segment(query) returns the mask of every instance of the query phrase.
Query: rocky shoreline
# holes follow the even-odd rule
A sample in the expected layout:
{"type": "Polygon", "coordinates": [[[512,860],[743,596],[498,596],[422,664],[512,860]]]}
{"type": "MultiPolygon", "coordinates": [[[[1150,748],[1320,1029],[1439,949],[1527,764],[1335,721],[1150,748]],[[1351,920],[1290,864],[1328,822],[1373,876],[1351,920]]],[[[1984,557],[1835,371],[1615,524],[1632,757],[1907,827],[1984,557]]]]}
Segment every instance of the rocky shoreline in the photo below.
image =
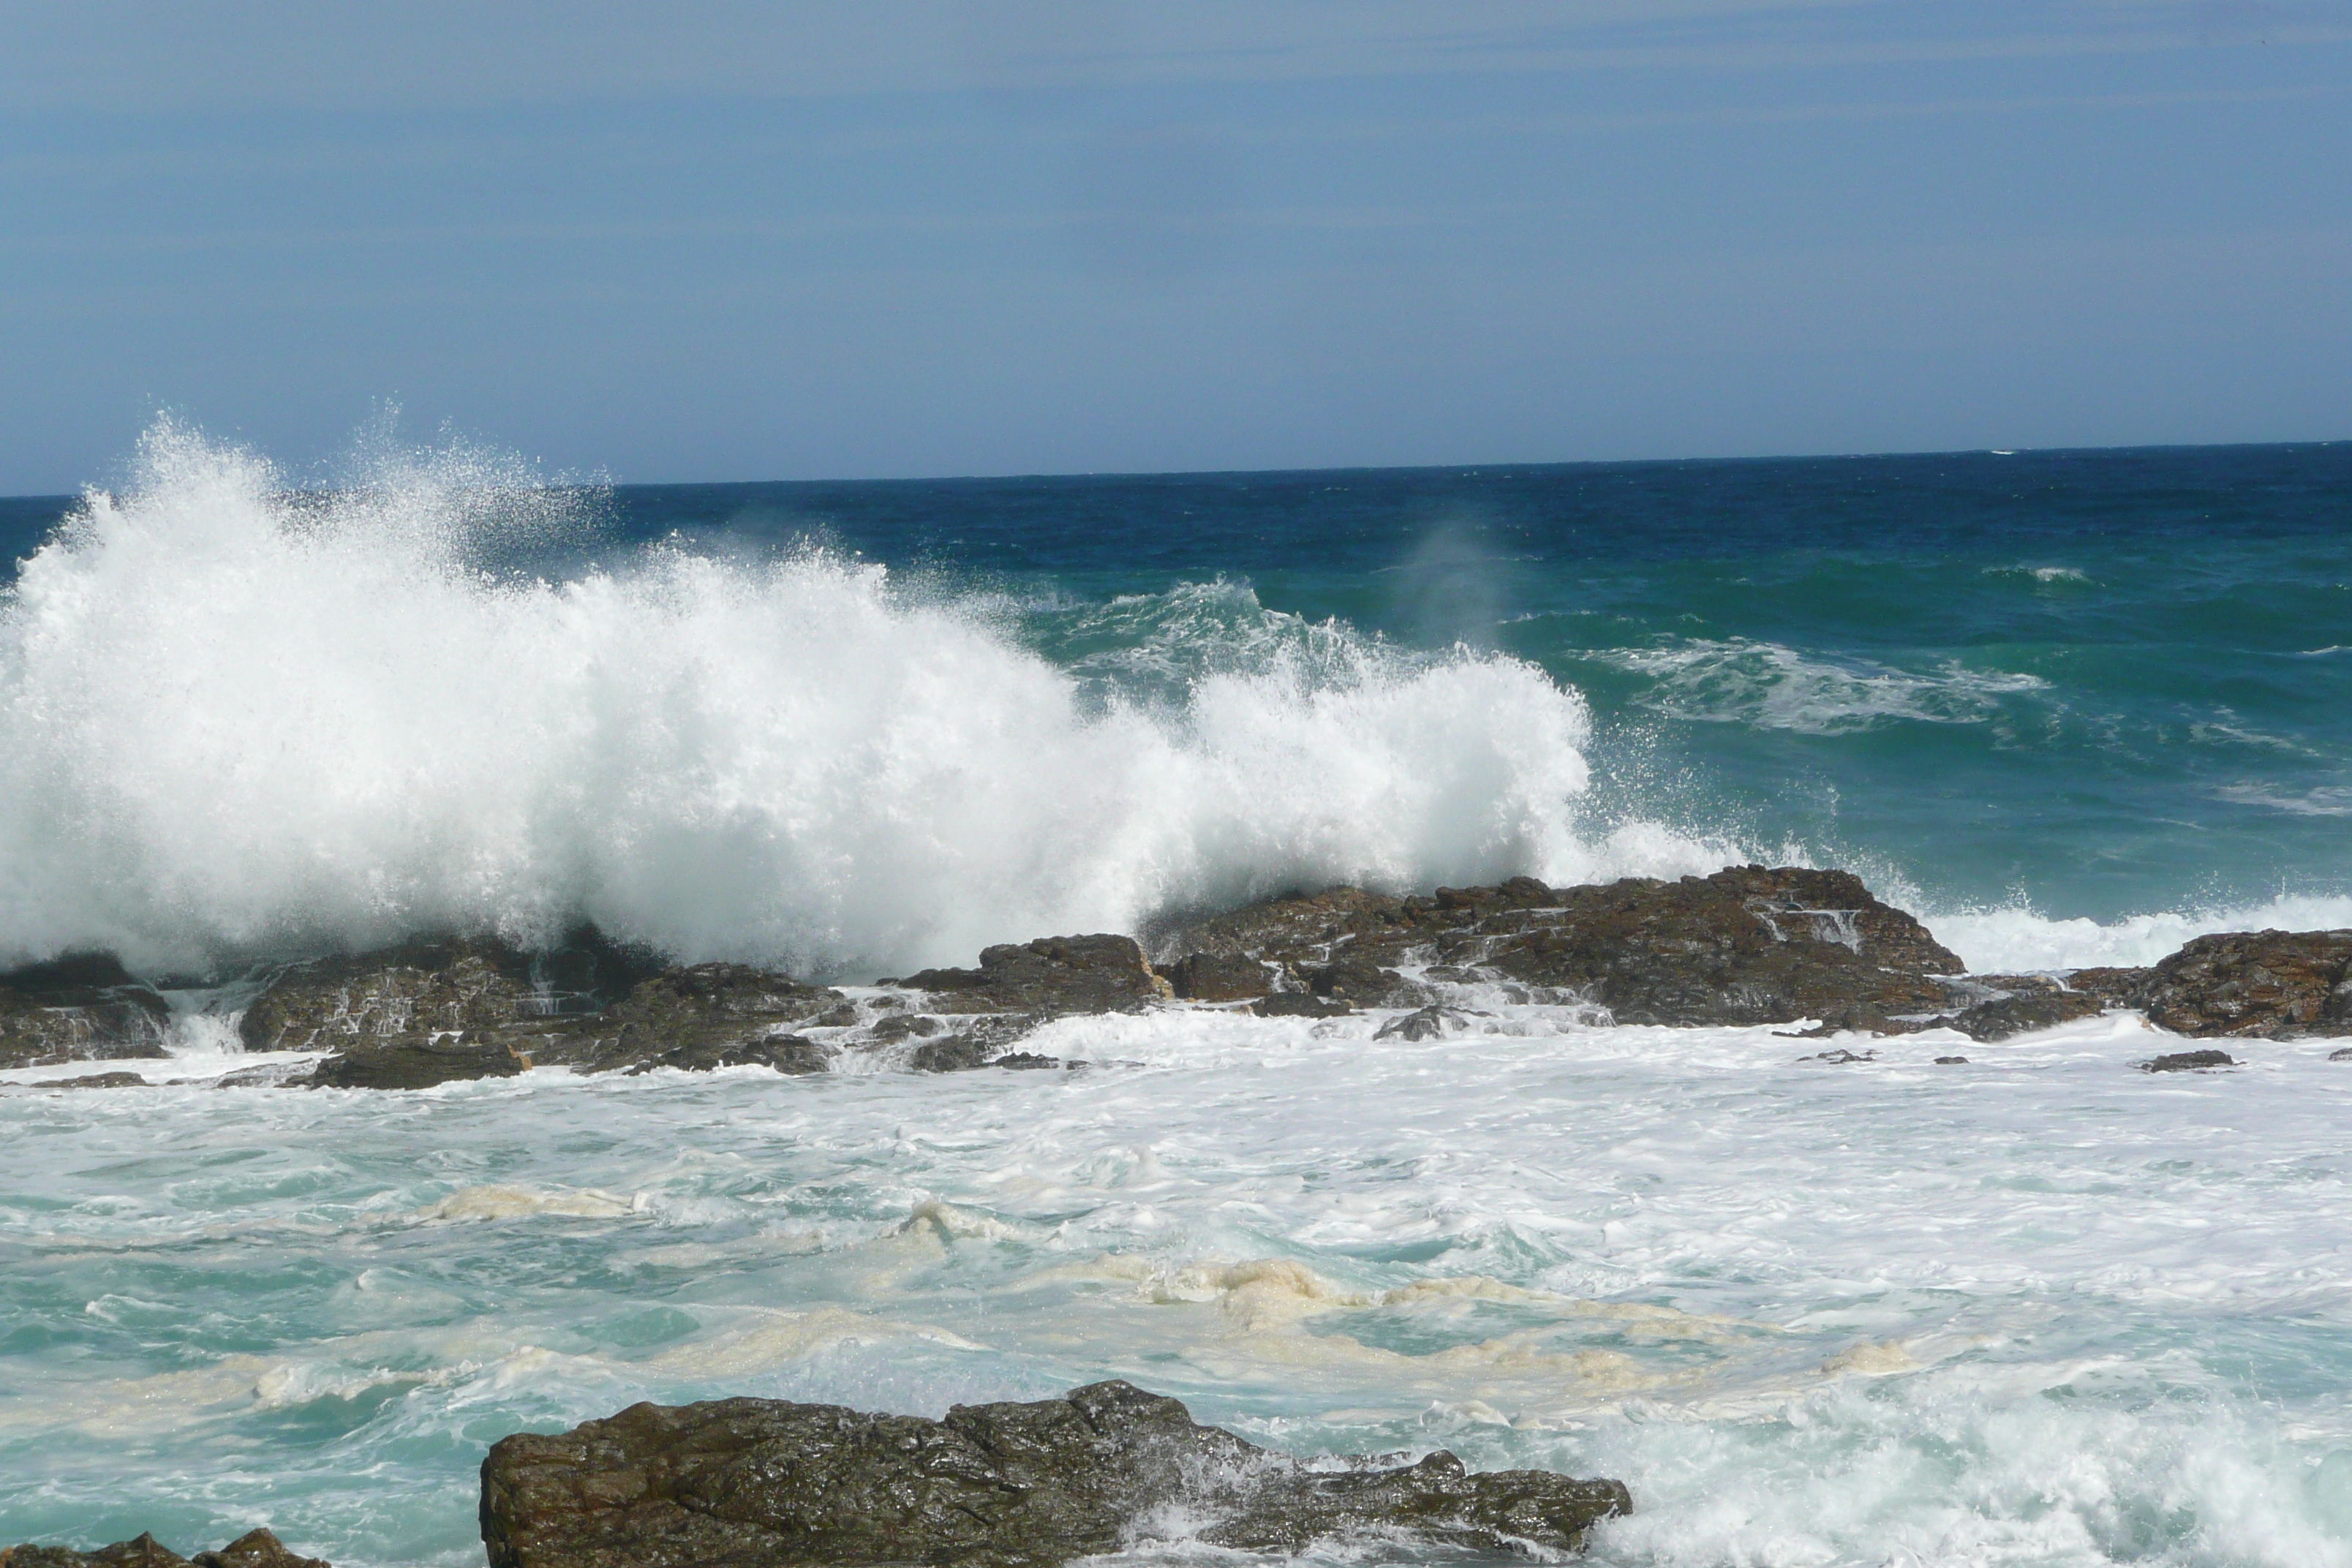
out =
{"type": "MultiPolygon", "coordinates": [[[[1193,1539],[1227,1549],[1294,1553],[1316,1540],[1359,1532],[1404,1533],[1460,1547],[1555,1553],[1580,1551],[1592,1524],[1633,1508],[1623,1484],[1529,1470],[1472,1473],[1450,1452],[1303,1462],[1194,1421],[1182,1403],[1116,1380],[1080,1387],[1055,1400],[952,1407],[942,1420],[744,1397],[671,1408],[645,1404],[557,1435],[516,1434],[494,1444],[482,1466],[479,1521],[490,1568],[812,1568],[815,1565],[957,1564],[961,1568],[1050,1568],[1119,1548],[1181,1513],[1193,1539]]],[[[30,1544],[0,1551],[0,1568],[329,1568],[257,1529],[221,1550],[184,1560],[148,1535],[89,1552],[30,1544]]]]}
{"type": "MultiPolygon", "coordinates": [[[[585,1074],[758,1066],[786,1074],[823,1073],[849,1058],[916,1071],[1076,1067],[1019,1048],[1025,1037],[1056,1017],[1172,1006],[1245,1008],[1262,1016],[1326,1017],[1376,1008],[1394,1013],[1377,1032],[1416,1041],[1480,1031],[1493,1005],[1549,1005],[1579,1009],[1593,1022],[1670,1026],[1800,1025],[1802,1037],[1949,1030],[1986,1043],[2115,1009],[2137,1009],[2155,1026],[2189,1038],[2352,1037],[2352,931],[2200,936],[2152,967],[2030,974],[1972,974],[1913,917],[1879,900],[1849,872],[1749,865],[1699,877],[1555,889],[1530,879],[1405,898],[1346,888],[1282,898],[1148,932],[1150,948],[1124,934],[1056,937],[987,948],[973,968],[932,969],[848,991],[740,963],[669,965],[584,931],[554,952],[531,953],[488,938],[453,939],[283,964],[247,977],[234,1026],[247,1051],[318,1053],[312,1060],[231,1073],[219,1083],[404,1089],[556,1066],[585,1074]]],[[[108,955],[80,955],[0,975],[0,1068],[106,1062],[110,1069],[63,1082],[76,1088],[131,1087],[150,1081],[125,1063],[167,1060],[174,1015],[167,997],[108,955]]]]}

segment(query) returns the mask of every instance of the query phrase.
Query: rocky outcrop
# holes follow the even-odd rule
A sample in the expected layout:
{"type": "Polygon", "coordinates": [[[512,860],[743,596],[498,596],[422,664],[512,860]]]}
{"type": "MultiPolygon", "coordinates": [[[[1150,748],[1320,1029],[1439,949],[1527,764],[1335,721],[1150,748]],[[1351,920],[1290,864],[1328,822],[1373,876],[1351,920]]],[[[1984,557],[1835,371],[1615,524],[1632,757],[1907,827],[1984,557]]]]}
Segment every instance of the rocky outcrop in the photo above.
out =
{"type": "Polygon", "coordinates": [[[1577,1549],[1595,1521],[1631,1509],[1622,1485],[1528,1470],[1472,1475],[1449,1453],[1391,1468],[1365,1459],[1314,1469],[1192,1419],[1181,1403],[1111,1381],[1038,1403],[956,1406],[941,1421],[744,1397],[673,1408],[644,1404],[557,1436],[517,1435],[495,1444],[482,1468],[481,1526],[492,1568],[703,1568],[707,1565],[957,1564],[959,1568],[1049,1568],[1121,1547],[1160,1510],[1182,1508],[1212,1546],[1287,1552],[1344,1530],[1401,1531],[1474,1548],[1577,1549]]]}
{"type": "Polygon", "coordinates": [[[2256,1037],[2281,1040],[2352,1036],[2352,929],[2295,933],[2276,931],[2199,937],[2155,966],[2134,997],[2150,1021],[2173,1033],[2200,1037],[2256,1037]]]}
{"type": "Polygon", "coordinates": [[[331,1050],[303,1082],[320,1088],[412,1089],[457,1080],[518,1074],[532,1065],[562,1065],[590,1071],[762,1065],[791,1073],[824,1070],[827,1052],[788,1030],[841,1005],[842,994],[747,965],[715,963],[662,969],[591,936],[552,954],[532,954],[488,939],[449,941],[292,965],[273,973],[245,1014],[240,1029],[248,1050],[331,1050]]]}
{"type": "Polygon", "coordinates": [[[1269,993],[1303,992],[1359,1005],[1412,1006],[1429,1000],[1401,974],[1399,965],[1418,961],[1433,981],[1500,983],[1530,999],[1597,1003],[1620,1024],[1730,1025],[1943,1012],[1951,997],[1940,977],[1958,975],[1964,966],[1912,917],[1878,900],[1850,873],[1750,866],[1672,881],[1633,878],[1603,886],[1553,889],[1528,877],[1481,889],[1439,889],[1433,897],[1393,898],[1349,888],[1276,900],[1161,933],[1160,943],[1184,973],[1243,974],[1236,959],[1259,963],[1269,993]]]}
{"type": "Polygon", "coordinates": [[[1173,995],[1171,985],[1153,970],[1135,939],[1124,935],[1096,934],[1040,939],[1022,945],[1002,944],[982,950],[977,969],[941,968],[922,971],[895,982],[902,987],[927,993],[929,1010],[943,1014],[1015,1013],[1041,1018],[1075,1014],[1136,1011],[1173,995]]]}
{"type": "Polygon", "coordinates": [[[0,974],[0,1068],[50,1065],[76,1060],[156,1058],[164,1057],[169,1008],[159,992],[128,973],[110,954],[71,956],[0,974]]]}
{"type": "Polygon", "coordinates": [[[202,1552],[190,1560],[160,1544],[151,1533],[87,1552],[57,1547],[22,1545],[0,1551],[0,1568],[332,1568],[325,1560],[305,1557],[289,1550],[268,1529],[257,1529],[216,1551],[202,1552]]]}

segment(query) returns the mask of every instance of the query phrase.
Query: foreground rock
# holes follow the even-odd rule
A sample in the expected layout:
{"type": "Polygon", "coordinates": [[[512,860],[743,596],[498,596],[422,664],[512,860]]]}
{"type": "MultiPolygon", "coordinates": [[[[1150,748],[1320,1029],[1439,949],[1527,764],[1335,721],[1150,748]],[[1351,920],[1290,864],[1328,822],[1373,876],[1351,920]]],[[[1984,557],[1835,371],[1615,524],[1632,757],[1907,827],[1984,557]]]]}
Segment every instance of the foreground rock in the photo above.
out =
{"type": "Polygon", "coordinates": [[[304,1557],[286,1548],[271,1531],[259,1528],[216,1551],[199,1552],[193,1560],[183,1557],[160,1544],[150,1533],[86,1553],[64,1548],[22,1545],[0,1551],[0,1568],[332,1568],[325,1560],[304,1557]]]}
{"type": "Polygon", "coordinates": [[[1680,1026],[1786,1023],[1806,1018],[1867,1020],[1944,1011],[1963,964],[1910,916],[1880,901],[1848,872],[1749,866],[1672,881],[1634,878],[1602,886],[1555,889],[1524,877],[1490,888],[1438,890],[1432,898],[1392,898],[1350,889],[1274,901],[1165,932],[1162,950],[1185,955],[1170,968],[1181,994],[1201,975],[1231,994],[1255,965],[1268,992],[1299,992],[1360,1005],[1415,1006],[1433,1000],[1398,969],[1413,955],[1433,960],[1433,980],[1501,983],[1531,1000],[1597,1004],[1618,1023],[1680,1026]]]}
{"type": "Polygon", "coordinates": [[[113,956],[76,955],[0,974],[0,1068],[50,1065],[79,1060],[159,1058],[164,1057],[169,1008],[160,992],[130,975],[113,956]]]}
{"type": "Polygon", "coordinates": [[[2199,1037],[2257,1037],[2279,1040],[2352,1036],[2352,930],[2295,933],[2276,931],[2199,937],[2157,964],[2133,997],[2151,1022],[2174,1033],[2199,1037]]]}
{"type": "Polygon", "coordinates": [[[1523,1542],[1555,1551],[1579,1548],[1593,1521],[1631,1509],[1622,1485],[1528,1470],[1472,1475],[1449,1453],[1395,1468],[1354,1460],[1348,1468],[1315,1470],[1192,1419],[1181,1403],[1109,1381],[1048,1401],[956,1407],[941,1421],[744,1397],[673,1408],[645,1404],[558,1436],[515,1435],[496,1444],[484,1463],[480,1521],[492,1568],[764,1568],[768,1565],[951,1563],[971,1568],[1047,1568],[1121,1547],[1160,1510],[1181,1509],[1212,1545],[1292,1552],[1318,1538],[1357,1529],[1398,1530],[1486,1549],[1523,1542]]]}

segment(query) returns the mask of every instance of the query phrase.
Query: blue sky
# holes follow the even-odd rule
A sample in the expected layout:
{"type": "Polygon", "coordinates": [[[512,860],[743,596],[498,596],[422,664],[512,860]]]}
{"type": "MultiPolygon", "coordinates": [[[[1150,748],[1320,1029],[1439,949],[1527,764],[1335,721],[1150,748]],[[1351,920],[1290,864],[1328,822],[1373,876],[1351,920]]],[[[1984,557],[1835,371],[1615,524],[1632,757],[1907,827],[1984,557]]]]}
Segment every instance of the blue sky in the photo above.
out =
{"type": "Polygon", "coordinates": [[[642,480],[1296,467],[2352,437],[2352,0],[2214,3],[1672,0],[1159,4],[872,0],[860,5],[85,4],[0,10],[0,491],[52,493],[110,476],[159,406],[298,465],[335,453],[380,401],[568,468],[642,480]]]}

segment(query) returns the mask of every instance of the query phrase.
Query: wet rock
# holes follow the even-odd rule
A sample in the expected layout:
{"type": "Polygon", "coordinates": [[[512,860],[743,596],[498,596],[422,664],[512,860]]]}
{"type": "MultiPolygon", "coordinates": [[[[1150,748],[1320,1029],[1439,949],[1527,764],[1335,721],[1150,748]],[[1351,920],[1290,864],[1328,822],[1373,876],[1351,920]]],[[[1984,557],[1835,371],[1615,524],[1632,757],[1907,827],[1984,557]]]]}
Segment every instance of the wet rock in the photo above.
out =
{"type": "Polygon", "coordinates": [[[1194,952],[1167,967],[1163,972],[1176,998],[1204,1002],[1244,1001],[1269,994],[1272,977],[1265,965],[1248,957],[1194,952]]]}
{"type": "Polygon", "coordinates": [[[126,1071],[115,1071],[45,1082],[37,1086],[43,1089],[112,1089],[147,1086],[148,1080],[141,1074],[126,1071]]]}
{"type": "Polygon", "coordinates": [[[1315,994],[1359,1007],[1413,1006],[1426,1000],[1427,994],[1406,981],[1396,970],[1382,967],[1361,955],[1343,950],[1339,958],[1307,973],[1308,989],[1315,994]]]}
{"type": "Polygon", "coordinates": [[[111,955],[85,953],[0,973],[0,1068],[48,1065],[79,1060],[163,1058],[169,1008],[161,993],[131,976],[111,955]]]}
{"type": "Polygon", "coordinates": [[[1748,866],[1674,881],[1632,879],[1603,886],[1555,889],[1524,877],[1488,888],[1442,889],[1429,898],[1394,898],[1348,888],[1285,899],[1160,933],[1169,950],[1276,963],[1304,976],[1340,964],[1390,970],[1411,961],[1483,974],[1600,1005],[1620,1024],[1742,1025],[1859,1016],[1875,1019],[1944,1012],[1949,1002],[1940,977],[1958,975],[1964,966],[1913,918],[1883,903],[1847,872],[1748,866]]]}
{"type": "Polygon", "coordinates": [[[1981,1044],[1996,1042],[2076,1019],[2098,1016],[2105,1005],[2098,995],[2053,989],[2034,994],[2014,995],[1979,1004],[1941,1021],[1981,1044]]]}
{"type": "Polygon", "coordinates": [[[1388,1021],[1376,1031],[1375,1039],[1399,1038],[1410,1042],[1433,1040],[1467,1032],[1470,1026],[1469,1018],[1460,1011],[1436,1005],[1430,1005],[1388,1021]]]}
{"type": "Polygon", "coordinates": [[[2095,996],[2112,1006],[2137,1007],[2147,982],[2154,973],[2152,968],[2103,966],[2074,970],[2065,976],[2065,984],[2069,989],[2095,996]]]}
{"type": "Polygon", "coordinates": [[[1013,1070],[1045,1070],[1076,1067],[1082,1064],[1066,1062],[1060,1058],[1029,1052],[1013,1052],[996,1058],[985,1064],[992,1068],[1013,1070]]]}
{"type": "Polygon", "coordinates": [[[1133,1012],[1172,996],[1172,987],[1151,968],[1136,940],[1123,935],[1098,934],[1040,939],[1023,945],[1000,944],[982,951],[978,969],[930,969],[902,978],[900,986],[929,993],[930,1010],[947,1014],[1019,1013],[1044,1019],[1072,1014],[1133,1012]]]}
{"type": "Polygon", "coordinates": [[[317,1064],[307,1079],[309,1087],[322,1089],[413,1089],[455,1081],[516,1076],[525,1070],[525,1062],[505,1045],[471,1043],[460,1037],[443,1039],[406,1037],[329,1057],[317,1064]]]}
{"type": "Polygon", "coordinates": [[[518,1042],[535,1065],[569,1066],[591,1072],[641,1069],[667,1065],[689,1071],[757,1063],[786,1072],[823,1071],[826,1053],[793,1033],[845,1004],[841,993],[751,965],[715,963],[668,968],[636,984],[623,999],[595,1016],[550,1026],[535,1038],[518,1042]]]}
{"type": "Polygon", "coordinates": [[[258,1528],[217,1551],[199,1552],[193,1561],[181,1557],[147,1534],[86,1553],[64,1548],[25,1545],[0,1551],[0,1568],[332,1568],[325,1560],[304,1557],[288,1549],[270,1531],[258,1528]]]}
{"type": "Polygon", "coordinates": [[[808,1075],[830,1070],[832,1053],[825,1047],[803,1037],[790,1035],[755,1039],[739,1039],[731,1043],[698,1042],[682,1045],[625,1069],[632,1077],[665,1068],[687,1071],[708,1071],[721,1068],[761,1066],[786,1075],[808,1075]]]}
{"type": "Polygon", "coordinates": [[[1868,1007],[1833,1008],[1818,1023],[1805,1030],[1778,1031],[1781,1037],[1812,1039],[1834,1037],[1839,1035],[1858,1033],[1886,1037],[1922,1032],[1938,1026],[1944,1019],[1897,1019],[1868,1007]]]}
{"type": "Polygon", "coordinates": [[[2257,1037],[2284,1040],[2311,1037],[2352,1037],[2352,929],[2294,933],[2276,931],[2199,937],[2157,964],[2139,993],[2139,1004],[2151,1022],[2171,1032],[2194,1037],[2257,1037]]]}
{"type": "Polygon", "coordinates": [[[2152,1073],[2193,1070],[2233,1067],[2241,1064],[2226,1053],[2218,1049],[2204,1049],[2194,1051],[2160,1055],[2148,1061],[2137,1064],[2142,1070],[2152,1073]]]}
{"type": "Polygon", "coordinates": [[[1311,1470],[1217,1428],[1196,1425],[1181,1404],[1115,1381],[1077,1389],[1061,1400],[953,1407],[943,1420],[864,1414],[843,1407],[741,1398],[665,1409],[646,1403],[557,1436],[517,1435],[495,1444],[484,1464],[480,1519],[491,1568],[686,1568],[690,1564],[956,1564],[960,1568],[1048,1568],[1125,1546],[1155,1510],[1180,1508],[1198,1520],[1203,1543],[1244,1550],[1295,1552],[1317,1538],[1352,1529],[1394,1530],[1485,1549],[1525,1542],[1553,1551],[1578,1548],[1592,1522],[1631,1508],[1623,1486],[1528,1470],[1471,1476],[1451,1454],[1433,1454],[1414,1466],[1311,1470]]]}
{"type": "Polygon", "coordinates": [[[2326,1059],[2330,1061],[2352,1061],[2352,1047],[2338,1048],[2330,1052],[2326,1059]]]}
{"type": "Polygon", "coordinates": [[[1968,1065],[1970,1059],[1963,1056],[1944,1056],[1934,1058],[1935,1065],[1968,1065]]]}
{"type": "Polygon", "coordinates": [[[1842,1048],[1798,1058],[1801,1061],[1814,1061],[1834,1065],[1844,1065],[1874,1062],[1879,1059],[1876,1050],[1867,1050],[1859,1053],[1842,1048]]]}
{"type": "Polygon", "coordinates": [[[719,963],[656,970],[644,958],[591,935],[556,954],[531,954],[488,939],[451,940],[294,964],[278,972],[245,1014],[240,1029],[248,1050],[332,1050],[307,1080],[319,1088],[423,1088],[439,1082],[519,1072],[530,1066],[564,1066],[593,1072],[669,1066],[693,1071],[754,1061],[784,1071],[822,1070],[807,1040],[787,1045],[788,1030],[843,1004],[841,994],[751,966],[719,963]]]}

